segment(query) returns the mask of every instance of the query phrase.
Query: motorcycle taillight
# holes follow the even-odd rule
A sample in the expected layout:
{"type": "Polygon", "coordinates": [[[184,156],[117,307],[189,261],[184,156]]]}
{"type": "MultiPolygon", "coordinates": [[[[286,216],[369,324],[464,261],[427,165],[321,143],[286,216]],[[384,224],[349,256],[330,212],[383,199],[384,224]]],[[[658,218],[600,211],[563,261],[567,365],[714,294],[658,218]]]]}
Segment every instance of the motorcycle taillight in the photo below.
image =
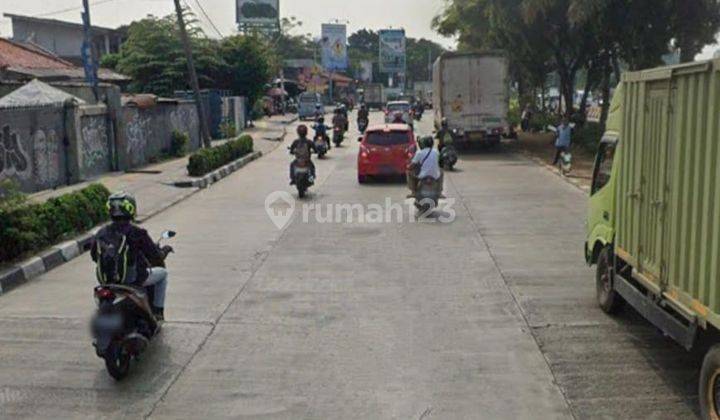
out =
{"type": "Polygon", "coordinates": [[[103,288],[97,288],[95,292],[96,297],[101,300],[113,300],[115,299],[115,295],[113,291],[109,289],[103,288]]]}

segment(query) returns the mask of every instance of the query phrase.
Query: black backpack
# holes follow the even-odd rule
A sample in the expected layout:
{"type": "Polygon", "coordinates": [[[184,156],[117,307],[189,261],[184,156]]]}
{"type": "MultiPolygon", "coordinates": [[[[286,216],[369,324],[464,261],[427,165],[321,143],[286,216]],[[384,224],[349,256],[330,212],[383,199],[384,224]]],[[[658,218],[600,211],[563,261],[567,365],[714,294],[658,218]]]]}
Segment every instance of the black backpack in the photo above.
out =
{"type": "Polygon", "coordinates": [[[136,274],[136,260],[134,252],[131,252],[127,236],[113,229],[106,228],[97,234],[95,245],[95,250],[97,257],[96,275],[100,284],[131,284],[136,274]]]}

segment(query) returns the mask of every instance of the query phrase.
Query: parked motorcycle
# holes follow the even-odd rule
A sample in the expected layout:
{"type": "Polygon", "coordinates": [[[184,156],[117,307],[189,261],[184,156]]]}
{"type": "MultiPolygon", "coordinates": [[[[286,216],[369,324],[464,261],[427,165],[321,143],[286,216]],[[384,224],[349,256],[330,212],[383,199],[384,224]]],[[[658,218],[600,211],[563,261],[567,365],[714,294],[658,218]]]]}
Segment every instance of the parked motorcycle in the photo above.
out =
{"type": "MultiPolygon", "coordinates": [[[[97,306],[97,310],[91,322],[91,329],[93,341],[97,356],[104,359],[108,373],[115,379],[119,381],[125,378],[129,373],[131,359],[136,360],[146,349],[150,342],[160,331],[160,327],[152,313],[147,289],[143,287],[117,284],[97,285],[94,290],[94,296],[97,306]]],[[[161,247],[161,241],[173,238],[177,234],[171,230],[163,233],[157,245],[161,247]]]]}
{"type": "Polygon", "coordinates": [[[567,176],[571,173],[572,169],[572,154],[568,151],[565,150],[560,152],[560,158],[558,164],[558,168],[560,172],[563,176],[567,176]]]}
{"type": "Polygon", "coordinates": [[[457,152],[454,147],[455,146],[449,145],[445,145],[440,153],[440,166],[448,170],[453,170],[458,160],[458,156],[457,152]]]}
{"type": "Polygon", "coordinates": [[[343,127],[336,126],[333,130],[333,143],[338,147],[340,146],[344,139],[344,132],[342,128],[343,127]]]}

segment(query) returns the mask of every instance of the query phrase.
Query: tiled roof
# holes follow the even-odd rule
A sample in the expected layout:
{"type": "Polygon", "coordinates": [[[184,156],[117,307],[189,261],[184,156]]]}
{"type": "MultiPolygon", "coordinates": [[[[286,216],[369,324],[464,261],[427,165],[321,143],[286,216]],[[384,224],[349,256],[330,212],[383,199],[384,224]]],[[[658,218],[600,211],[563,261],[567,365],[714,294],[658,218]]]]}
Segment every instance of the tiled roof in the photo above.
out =
{"type": "Polygon", "coordinates": [[[48,53],[44,53],[36,49],[32,49],[15,42],[0,37],[0,68],[9,67],[32,69],[70,69],[74,67],[72,64],[48,53]]]}

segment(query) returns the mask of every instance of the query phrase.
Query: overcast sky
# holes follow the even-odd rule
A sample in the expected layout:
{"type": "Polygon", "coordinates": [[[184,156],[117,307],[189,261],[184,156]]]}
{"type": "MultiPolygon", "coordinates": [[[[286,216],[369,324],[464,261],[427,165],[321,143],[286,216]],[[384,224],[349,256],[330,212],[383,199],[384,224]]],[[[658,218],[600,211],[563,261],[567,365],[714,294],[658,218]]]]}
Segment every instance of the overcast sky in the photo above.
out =
{"type": "MultiPolygon", "coordinates": [[[[329,0],[280,0],[281,16],[295,16],[304,23],[297,32],[319,35],[321,24],[337,19],[349,22],[350,33],[361,28],[381,29],[389,27],[406,29],[408,36],[430,38],[449,47],[454,46],[454,41],[440,36],[433,32],[430,26],[431,20],[443,7],[444,0],[363,0],[351,1],[329,0]]],[[[92,21],[94,25],[113,27],[125,24],[150,14],[162,16],[173,12],[173,0],[90,0],[92,21]]],[[[0,13],[11,13],[35,16],[46,15],[41,17],[80,22],[80,7],[83,0],[0,0],[0,13]],[[59,13],[52,13],[71,8],[77,8],[59,13]]],[[[235,32],[235,0],[183,0],[191,6],[203,21],[203,27],[210,36],[215,32],[202,14],[196,1],[200,1],[203,7],[222,34],[227,35],[235,32]]],[[[0,22],[0,36],[6,37],[11,35],[11,28],[9,20],[2,18],[0,22]]]]}

